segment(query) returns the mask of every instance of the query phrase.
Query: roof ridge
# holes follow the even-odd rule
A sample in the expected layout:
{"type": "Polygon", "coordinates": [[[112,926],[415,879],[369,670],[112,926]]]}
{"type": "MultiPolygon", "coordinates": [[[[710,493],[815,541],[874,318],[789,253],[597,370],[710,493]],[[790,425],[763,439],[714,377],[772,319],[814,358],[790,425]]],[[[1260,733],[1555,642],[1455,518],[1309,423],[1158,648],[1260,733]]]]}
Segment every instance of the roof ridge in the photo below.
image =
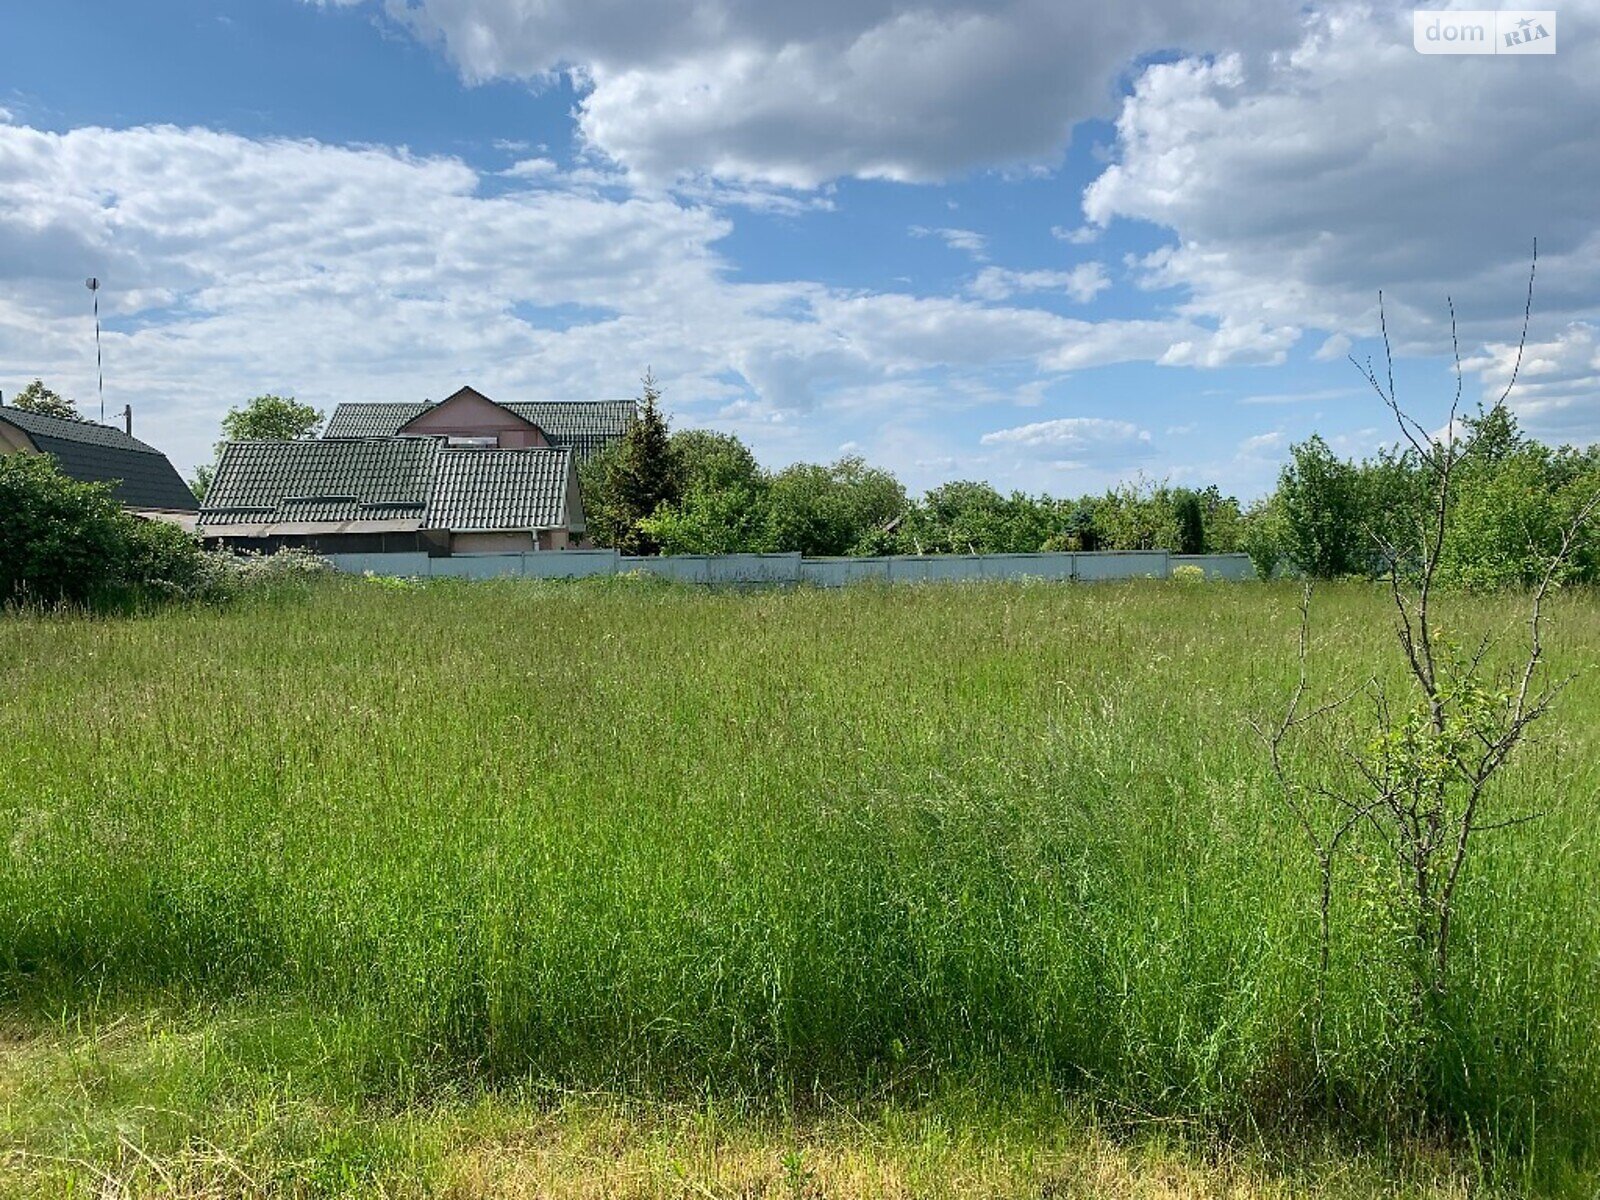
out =
{"type": "MultiPolygon", "coordinates": [[[[119,427],[78,417],[63,417],[8,405],[0,404],[0,419],[9,419],[13,414],[22,416],[25,420],[52,423],[60,427],[62,436],[71,440],[86,440],[70,438],[72,432],[91,432],[102,435],[109,434],[121,448],[140,452],[161,455],[161,451],[137,438],[119,427]]],[[[26,431],[25,424],[17,423],[26,431]]]]}

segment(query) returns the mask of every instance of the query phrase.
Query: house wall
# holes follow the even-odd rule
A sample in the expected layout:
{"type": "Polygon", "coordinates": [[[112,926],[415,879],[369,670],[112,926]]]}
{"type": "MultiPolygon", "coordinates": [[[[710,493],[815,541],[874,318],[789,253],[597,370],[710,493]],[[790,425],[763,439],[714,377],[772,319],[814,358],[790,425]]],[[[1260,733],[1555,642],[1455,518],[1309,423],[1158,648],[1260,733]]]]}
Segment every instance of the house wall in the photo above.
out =
{"type": "Polygon", "coordinates": [[[529,532],[497,532],[493,533],[458,533],[451,536],[451,554],[485,554],[518,553],[535,549],[534,535],[529,532]]]}
{"type": "Polygon", "coordinates": [[[587,522],[582,500],[579,477],[575,460],[567,482],[568,544],[575,547],[585,542],[587,535],[587,522]]]}
{"type": "Polygon", "coordinates": [[[210,548],[224,548],[244,552],[268,554],[287,548],[298,548],[325,555],[379,555],[420,553],[437,556],[449,553],[448,535],[431,531],[373,532],[278,535],[263,537],[243,537],[214,532],[207,529],[201,541],[210,548]]]}
{"type": "Polygon", "coordinates": [[[33,452],[35,448],[32,442],[24,432],[0,421],[0,455],[7,455],[19,452],[33,452]]]}
{"type": "Polygon", "coordinates": [[[501,448],[547,447],[549,443],[541,430],[515,414],[476,395],[468,394],[456,396],[429,409],[405,425],[401,432],[405,435],[435,435],[474,437],[497,436],[501,448]]]}

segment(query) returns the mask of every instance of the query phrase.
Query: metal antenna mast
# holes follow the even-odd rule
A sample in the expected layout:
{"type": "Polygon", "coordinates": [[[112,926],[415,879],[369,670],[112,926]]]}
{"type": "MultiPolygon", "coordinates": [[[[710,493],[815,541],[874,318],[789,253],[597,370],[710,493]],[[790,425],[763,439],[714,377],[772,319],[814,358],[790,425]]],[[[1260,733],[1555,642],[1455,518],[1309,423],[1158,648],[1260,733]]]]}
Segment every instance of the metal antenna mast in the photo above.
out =
{"type": "Polygon", "coordinates": [[[98,292],[100,285],[98,278],[90,276],[85,282],[93,297],[98,386],[100,411],[100,422],[104,424],[105,416],[103,386],[103,366],[100,342],[100,326],[98,316],[98,292]]]}

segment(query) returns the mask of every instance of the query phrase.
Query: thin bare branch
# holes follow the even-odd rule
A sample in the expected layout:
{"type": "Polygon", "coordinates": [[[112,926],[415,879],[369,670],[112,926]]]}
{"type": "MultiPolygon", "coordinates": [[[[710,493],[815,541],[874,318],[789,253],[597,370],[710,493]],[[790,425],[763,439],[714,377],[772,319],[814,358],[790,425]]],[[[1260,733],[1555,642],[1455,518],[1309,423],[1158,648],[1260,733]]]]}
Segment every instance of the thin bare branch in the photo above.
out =
{"type": "Polygon", "coordinates": [[[1499,408],[1508,399],[1518,380],[1522,363],[1531,316],[1531,312],[1537,263],[1537,237],[1533,241],[1525,305],[1524,319],[1513,371],[1504,391],[1496,402],[1494,407],[1499,408]]]}

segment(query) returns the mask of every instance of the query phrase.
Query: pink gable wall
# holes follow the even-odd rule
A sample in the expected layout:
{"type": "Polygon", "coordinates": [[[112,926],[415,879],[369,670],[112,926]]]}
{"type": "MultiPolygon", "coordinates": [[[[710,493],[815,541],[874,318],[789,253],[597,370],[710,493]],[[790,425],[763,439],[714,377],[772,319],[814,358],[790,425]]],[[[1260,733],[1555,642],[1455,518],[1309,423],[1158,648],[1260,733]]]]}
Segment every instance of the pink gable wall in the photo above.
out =
{"type": "Polygon", "coordinates": [[[401,427],[400,434],[478,437],[496,436],[502,448],[544,447],[550,444],[539,428],[510,411],[494,403],[471,388],[466,386],[401,427]]]}

